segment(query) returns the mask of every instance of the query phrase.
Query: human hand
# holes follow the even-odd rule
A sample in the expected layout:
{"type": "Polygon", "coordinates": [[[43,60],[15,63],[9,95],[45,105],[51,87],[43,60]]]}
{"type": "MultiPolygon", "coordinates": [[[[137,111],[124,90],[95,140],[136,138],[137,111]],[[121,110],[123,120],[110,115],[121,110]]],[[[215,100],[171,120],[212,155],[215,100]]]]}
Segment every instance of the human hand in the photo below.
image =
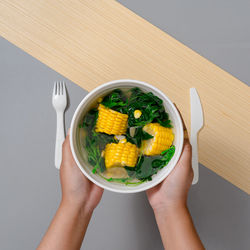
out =
{"type": "Polygon", "coordinates": [[[68,249],[80,249],[86,231],[94,209],[98,205],[103,193],[103,189],[90,182],[81,172],[74,160],[71,152],[69,138],[69,134],[68,134],[63,144],[62,161],[60,168],[60,177],[62,192],[62,201],[46,233],[37,249],[61,249],[59,250],[68,249]]]}
{"type": "Polygon", "coordinates": [[[161,183],[155,187],[147,191],[148,199],[154,211],[164,210],[172,208],[175,209],[179,207],[185,207],[187,199],[188,191],[191,185],[193,177],[193,173],[191,161],[192,155],[192,151],[191,146],[188,140],[189,139],[185,139],[182,153],[180,158],[177,164],[173,170],[167,178],[161,183]]]}
{"type": "Polygon", "coordinates": [[[201,250],[205,249],[196,231],[186,204],[188,192],[192,182],[193,174],[191,163],[192,150],[189,142],[186,138],[185,140],[182,154],[176,166],[167,178],[159,185],[147,191],[149,201],[153,209],[164,247],[164,249],[197,249],[201,250]]]}
{"type": "Polygon", "coordinates": [[[103,193],[103,189],[97,186],[86,178],[78,167],[73,158],[70,147],[69,134],[68,134],[63,144],[62,162],[60,169],[60,177],[62,192],[62,203],[64,203],[86,209],[91,212],[93,211],[100,201],[103,193]]]}

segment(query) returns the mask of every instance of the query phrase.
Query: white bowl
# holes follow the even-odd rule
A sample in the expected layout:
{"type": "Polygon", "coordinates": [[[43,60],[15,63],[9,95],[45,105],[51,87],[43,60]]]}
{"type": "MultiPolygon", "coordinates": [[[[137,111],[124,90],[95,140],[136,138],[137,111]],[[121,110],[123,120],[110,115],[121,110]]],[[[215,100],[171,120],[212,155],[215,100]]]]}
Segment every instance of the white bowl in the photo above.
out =
{"type": "Polygon", "coordinates": [[[90,92],[81,102],[77,108],[72,119],[71,125],[70,136],[70,140],[71,150],[74,158],[78,166],[84,175],[90,180],[97,185],[101,187],[110,191],[121,193],[134,193],[144,191],[151,188],[155,186],[165,179],[168,176],[175,166],[181,154],[183,145],[183,127],[180,115],[175,106],[163,92],[151,85],[137,80],[122,79],[109,82],[99,86],[90,92]],[[103,96],[114,89],[119,88],[131,88],[133,87],[138,87],[146,92],[151,92],[155,95],[162,99],[167,113],[168,113],[173,126],[173,130],[175,137],[173,144],[175,145],[176,149],[175,153],[173,157],[166,167],[162,168],[159,172],[152,177],[152,181],[148,181],[141,184],[137,186],[129,185],[122,184],[113,182],[109,182],[97,175],[92,173],[92,166],[87,162],[86,158],[86,154],[84,155],[78,150],[77,143],[77,129],[82,119],[86,113],[91,107],[98,97],[103,96]]]}

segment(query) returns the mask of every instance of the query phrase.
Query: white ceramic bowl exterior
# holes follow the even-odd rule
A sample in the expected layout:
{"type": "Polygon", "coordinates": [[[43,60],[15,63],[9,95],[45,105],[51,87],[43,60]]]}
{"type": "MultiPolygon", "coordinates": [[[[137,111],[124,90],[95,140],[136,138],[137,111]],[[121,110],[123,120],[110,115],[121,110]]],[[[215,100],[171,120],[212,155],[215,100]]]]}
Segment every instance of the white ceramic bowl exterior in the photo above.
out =
{"type": "Polygon", "coordinates": [[[87,95],[81,102],[77,108],[72,119],[70,133],[70,140],[71,150],[74,158],[78,166],[85,176],[97,185],[108,190],[121,193],[134,193],[144,191],[155,186],[168,176],[175,166],[181,154],[183,145],[183,127],[181,119],[179,113],[173,103],[159,90],[153,86],[141,81],[124,79],[122,80],[117,80],[106,83],[96,88],[87,95]],[[120,184],[120,183],[109,182],[97,175],[92,173],[91,171],[93,167],[87,162],[87,158],[82,156],[82,154],[78,148],[77,143],[77,129],[79,125],[86,113],[91,107],[98,97],[103,96],[109,92],[117,88],[132,88],[137,87],[141,88],[144,92],[151,92],[155,95],[162,99],[166,110],[172,122],[173,127],[173,131],[175,135],[174,144],[176,148],[175,154],[167,166],[160,170],[157,174],[152,177],[152,181],[145,182],[137,186],[120,184]]]}

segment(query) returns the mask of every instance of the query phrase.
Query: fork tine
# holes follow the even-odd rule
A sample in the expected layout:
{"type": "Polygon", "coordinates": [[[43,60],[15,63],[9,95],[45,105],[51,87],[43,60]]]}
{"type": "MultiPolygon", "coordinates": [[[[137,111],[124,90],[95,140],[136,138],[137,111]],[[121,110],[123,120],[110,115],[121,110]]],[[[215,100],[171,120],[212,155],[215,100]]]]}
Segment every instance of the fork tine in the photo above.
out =
{"type": "Polygon", "coordinates": [[[61,95],[62,90],[61,85],[61,81],[58,82],[59,90],[59,95],[61,95]]]}
{"type": "Polygon", "coordinates": [[[60,95],[60,82],[57,82],[57,95],[60,95]]]}
{"type": "Polygon", "coordinates": [[[54,83],[53,95],[56,95],[57,91],[57,82],[54,83]]]}
{"type": "Polygon", "coordinates": [[[53,95],[56,95],[56,82],[54,82],[53,95]]]}
{"type": "Polygon", "coordinates": [[[63,95],[66,95],[66,91],[65,82],[63,82],[63,95]]]}
{"type": "Polygon", "coordinates": [[[63,86],[61,80],[60,83],[60,94],[63,95],[63,86]]]}
{"type": "Polygon", "coordinates": [[[60,95],[60,84],[61,83],[57,82],[57,95],[60,95]]]}

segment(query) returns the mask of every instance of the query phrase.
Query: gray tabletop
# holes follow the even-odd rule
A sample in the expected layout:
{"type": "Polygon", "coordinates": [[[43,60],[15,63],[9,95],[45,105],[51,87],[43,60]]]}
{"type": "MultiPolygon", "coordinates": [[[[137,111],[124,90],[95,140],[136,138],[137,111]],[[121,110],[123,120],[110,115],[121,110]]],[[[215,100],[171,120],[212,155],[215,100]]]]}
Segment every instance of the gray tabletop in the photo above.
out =
{"type": "MultiPolygon", "coordinates": [[[[87,92],[2,38],[0,42],[0,113],[1,117],[0,142],[0,155],[1,163],[0,186],[0,249],[9,250],[18,249],[22,250],[33,249],[37,246],[48,226],[58,206],[61,196],[60,192],[59,173],[53,165],[56,116],[51,104],[51,95],[54,80],[66,80],[70,99],[70,105],[66,113],[66,127],[68,127],[75,109],[87,92]]],[[[250,17],[249,13],[250,6],[249,1],[240,0],[236,1],[223,0],[219,1],[200,1],[196,0],[180,1],[121,0],[120,2],[146,19],[245,82],[250,83],[249,67],[250,63],[250,34],[249,29],[250,17]]],[[[199,184],[191,188],[188,204],[196,227],[207,249],[219,250],[228,249],[249,249],[250,243],[250,201],[249,196],[231,184],[204,167],[200,165],[200,179],[199,184]]],[[[158,250],[163,248],[153,214],[144,193],[124,195],[105,191],[103,198],[92,218],[82,248],[86,250],[106,249],[111,250],[152,250],[158,250]]]]}

